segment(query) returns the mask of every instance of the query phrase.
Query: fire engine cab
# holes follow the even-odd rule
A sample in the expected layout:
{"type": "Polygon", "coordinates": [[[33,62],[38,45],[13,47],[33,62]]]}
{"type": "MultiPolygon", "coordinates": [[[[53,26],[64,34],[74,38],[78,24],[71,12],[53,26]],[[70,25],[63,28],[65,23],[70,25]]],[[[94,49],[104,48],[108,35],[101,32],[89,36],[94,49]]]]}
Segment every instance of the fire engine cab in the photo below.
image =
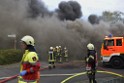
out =
{"type": "Polygon", "coordinates": [[[106,65],[104,66],[109,65],[110,65],[114,68],[122,68],[124,65],[124,37],[113,37],[112,35],[110,36],[106,36],[104,39],[103,44],[102,42],[101,53],[101,57],[103,65],[106,65]]]}

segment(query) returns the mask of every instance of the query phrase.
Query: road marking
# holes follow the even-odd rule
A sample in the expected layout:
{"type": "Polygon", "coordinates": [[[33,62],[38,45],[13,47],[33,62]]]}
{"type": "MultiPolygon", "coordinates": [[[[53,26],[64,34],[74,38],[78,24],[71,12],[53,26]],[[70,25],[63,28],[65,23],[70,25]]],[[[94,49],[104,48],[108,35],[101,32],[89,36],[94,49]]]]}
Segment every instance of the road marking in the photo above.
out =
{"type": "Polygon", "coordinates": [[[68,76],[77,74],[78,73],[73,73],[71,74],[45,74],[39,75],[43,77],[50,76],[68,76]]]}
{"type": "MultiPolygon", "coordinates": [[[[57,76],[69,76],[77,74],[78,73],[73,73],[71,74],[42,74],[39,76],[44,77],[57,76]]],[[[6,77],[1,77],[0,80],[12,77],[10,76],[6,77]]]]}
{"type": "MultiPolygon", "coordinates": [[[[86,72],[82,72],[82,73],[72,73],[72,74],[41,74],[40,76],[44,77],[43,76],[71,76],[61,82],[61,83],[65,83],[67,81],[77,76],[83,75],[86,74],[86,72]]],[[[107,74],[112,74],[112,75],[115,75],[119,77],[121,77],[124,78],[124,76],[120,74],[117,73],[111,72],[110,71],[96,71],[100,73],[107,73],[107,74]]],[[[10,77],[1,77],[0,80],[5,80],[5,81],[8,81],[11,79],[18,77],[18,75],[15,75],[15,76],[10,76],[10,77]],[[9,79],[9,80],[8,79],[9,79]]],[[[41,69],[41,71],[49,68],[48,67],[44,68],[41,69]]],[[[1,82],[1,81],[0,82],[1,82]]]]}
{"type": "MultiPolygon", "coordinates": [[[[70,79],[77,76],[86,74],[86,72],[81,72],[83,73],[77,73],[65,74],[42,74],[39,76],[44,77],[57,76],[71,76],[71,78],[67,78],[70,79]],[[74,76],[72,76],[72,75],[73,75],[74,76]]],[[[124,79],[124,76],[120,74],[112,72],[106,71],[96,71],[99,73],[105,73],[115,75],[121,77],[123,77],[124,79]]],[[[9,77],[1,77],[0,80],[8,78],[11,78],[9,77]]],[[[62,83],[63,83],[63,82],[62,81],[62,83]]]]}
{"type": "Polygon", "coordinates": [[[44,77],[51,76],[71,76],[76,74],[78,73],[74,73],[70,74],[45,74],[39,75],[44,77]]]}

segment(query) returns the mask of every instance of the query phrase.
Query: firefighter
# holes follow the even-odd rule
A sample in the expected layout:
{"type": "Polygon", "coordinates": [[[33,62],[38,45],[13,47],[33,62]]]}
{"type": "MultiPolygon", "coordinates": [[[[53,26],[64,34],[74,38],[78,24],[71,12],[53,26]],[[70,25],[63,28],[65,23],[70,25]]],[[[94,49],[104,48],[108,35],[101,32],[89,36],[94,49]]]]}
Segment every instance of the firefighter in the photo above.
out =
{"type": "Polygon", "coordinates": [[[97,60],[97,53],[96,52],[93,44],[89,43],[87,46],[88,52],[86,59],[86,69],[89,80],[89,83],[97,83],[95,79],[96,68],[97,60]]]}
{"type": "Polygon", "coordinates": [[[68,62],[68,51],[66,47],[64,47],[64,56],[65,62],[68,62]]]}
{"type": "Polygon", "coordinates": [[[39,69],[40,71],[40,64],[38,56],[34,47],[35,46],[35,42],[33,37],[28,35],[24,36],[21,40],[20,44],[21,48],[25,51],[24,52],[21,62],[20,68],[20,72],[19,76],[20,74],[18,81],[18,83],[38,83],[39,79],[40,79],[40,75],[38,74],[40,74],[39,69]]]}
{"type": "Polygon", "coordinates": [[[57,57],[57,62],[62,63],[62,50],[61,46],[57,46],[56,49],[57,47],[56,51],[57,49],[56,59],[57,57]]]}
{"type": "Polygon", "coordinates": [[[60,51],[59,46],[56,46],[56,62],[60,62],[60,51]]]}
{"type": "Polygon", "coordinates": [[[48,60],[49,64],[49,69],[55,68],[55,59],[53,51],[53,47],[50,47],[48,60]]]}
{"type": "Polygon", "coordinates": [[[62,63],[62,49],[60,45],[59,48],[59,62],[62,63]]]}
{"type": "Polygon", "coordinates": [[[58,52],[58,46],[55,47],[56,51],[56,56],[55,54],[56,58],[56,62],[58,62],[59,55],[58,57],[59,53],[58,52]]]}
{"type": "Polygon", "coordinates": [[[56,47],[53,47],[53,52],[55,61],[56,63],[56,59],[57,51],[56,47]]]}

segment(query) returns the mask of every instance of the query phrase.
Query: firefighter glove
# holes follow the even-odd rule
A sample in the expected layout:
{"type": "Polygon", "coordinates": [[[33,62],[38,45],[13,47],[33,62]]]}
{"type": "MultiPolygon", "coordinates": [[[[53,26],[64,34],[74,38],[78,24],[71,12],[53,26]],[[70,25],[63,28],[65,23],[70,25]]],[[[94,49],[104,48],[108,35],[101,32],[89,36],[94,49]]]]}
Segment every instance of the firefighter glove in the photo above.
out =
{"type": "Polygon", "coordinates": [[[22,76],[26,75],[27,71],[25,70],[24,70],[20,72],[20,76],[22,76]]]}

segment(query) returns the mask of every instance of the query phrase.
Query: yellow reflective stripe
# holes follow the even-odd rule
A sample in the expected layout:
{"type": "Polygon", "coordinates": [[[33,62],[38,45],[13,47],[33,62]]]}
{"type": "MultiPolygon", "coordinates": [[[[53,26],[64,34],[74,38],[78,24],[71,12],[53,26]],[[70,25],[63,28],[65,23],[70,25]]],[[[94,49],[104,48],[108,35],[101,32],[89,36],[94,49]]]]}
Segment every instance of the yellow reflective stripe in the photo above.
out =
{"type": "Polygon", "coordinates": [[[90,58],[94,59],[94,56],[90,55],[90,56],[86,58],[87,63],[89,61],[89,57],[90,58]]]}
{"type": "Polygon", "coordinates": [[[86,62],[90,61],[89,60],[89,58],[86,58],[86,62]]]}
{"type": "Polygon", "coordinates": [[[28,80],[20,79],[18,80],[26,83],[28,82],[32,83],[36,83],[38,81],[34,80],[28,80]]]}
{"type": "Polygon", "coordinates": [[[91,55],[88,57],[94,59],[94,56],[91,55]]]}
{"type": "Polygon", "coordinates": [[[28,83],[26,82],[36,83],[36,80],[26,80],[21,77],[23,76],[19,76],[18,81],[19,79],[19,83],[28,83]]]}

